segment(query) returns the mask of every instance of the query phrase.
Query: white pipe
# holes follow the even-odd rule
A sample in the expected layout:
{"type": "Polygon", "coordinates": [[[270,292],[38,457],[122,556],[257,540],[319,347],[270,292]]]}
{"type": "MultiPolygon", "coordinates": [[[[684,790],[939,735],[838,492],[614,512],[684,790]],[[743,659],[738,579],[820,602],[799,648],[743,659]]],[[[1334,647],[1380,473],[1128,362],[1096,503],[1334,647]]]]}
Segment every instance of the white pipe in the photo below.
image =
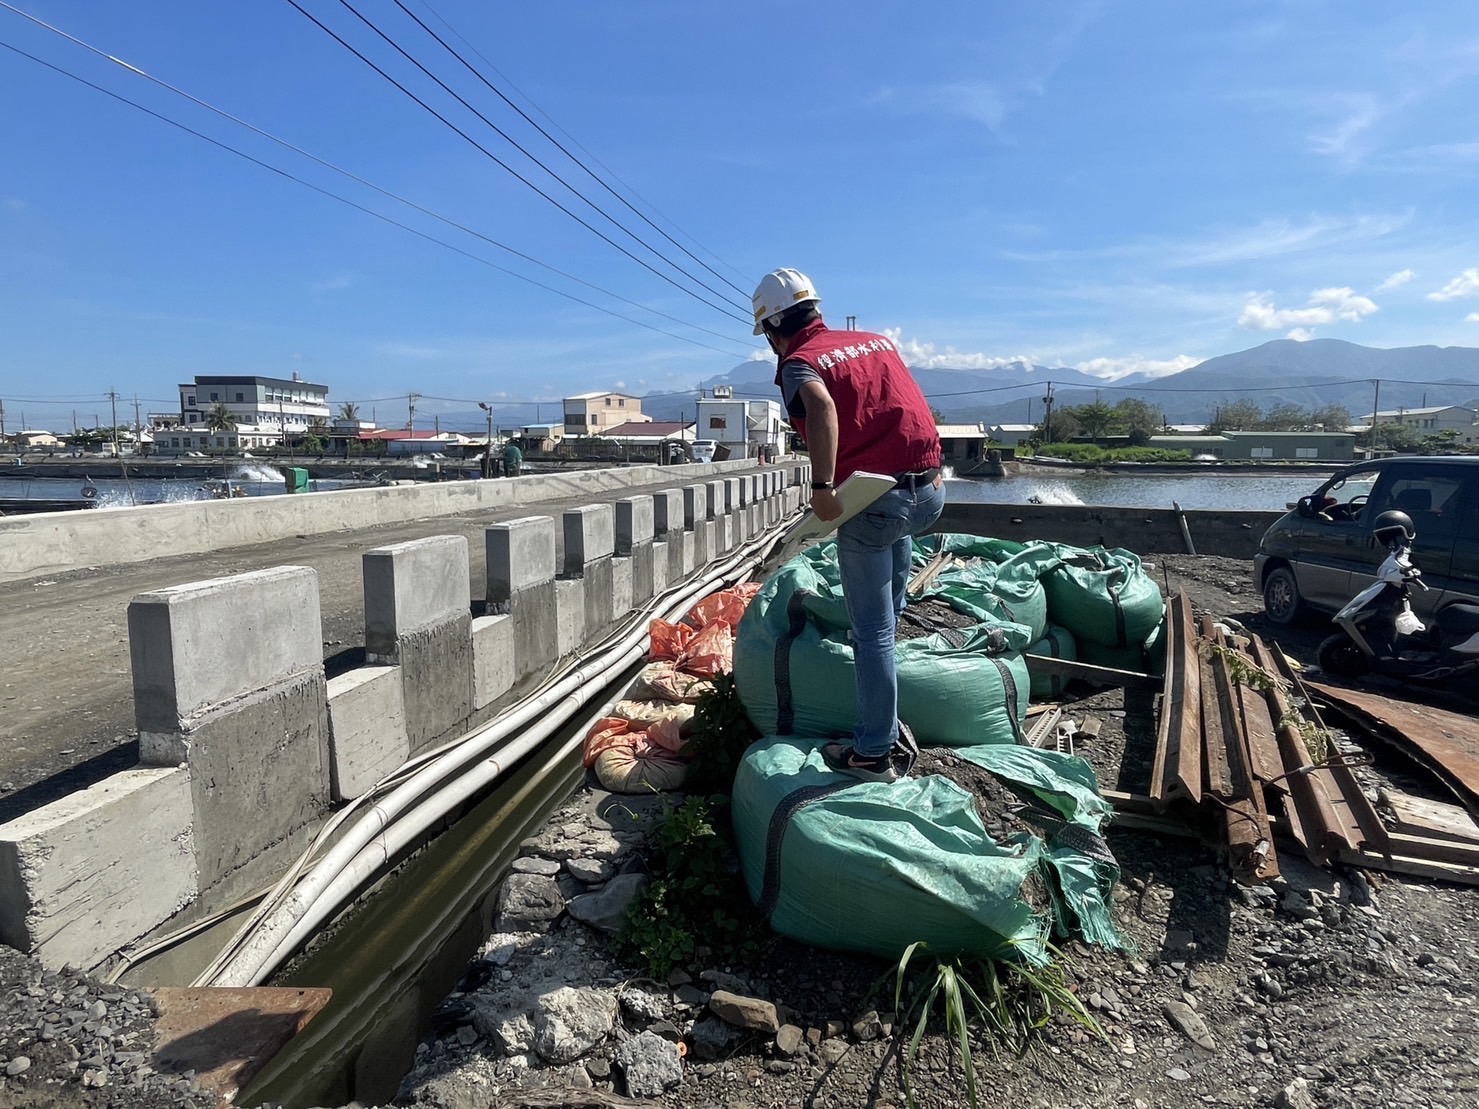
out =
{"type": "MultiPolygon", "coordinates": [[[[225,952],[196,980],[195,985],[245,986],[259,984],[308,934],[339,907],[338,899],[361,884],[455,805],[490,782],[570,718],[580,706],[594,698],[585,688],[594,677],[632,664],[645,650],[647,630],[645,622],[550,688],[474,732],[442,756],[422,768],[368,810],[277,905],[250,920],[225,952]],[[486,765],[462,776],[473,780],[465,784],[442,785],[443,780],[458,774],[468,763],[486,758],[486,765]],[[494,745],[533,720],[539,721],[531,731],[498,752],[490,752],[494,745]],[[382,833],[404,818],[406,823],[387,839],[382,833]]],[[[756,563],[762,556],[747,553],[775,543],[776,534],[751,543],[700,581],[683,587],[662,614],[676,617],[743,566],[756,563]]]]}

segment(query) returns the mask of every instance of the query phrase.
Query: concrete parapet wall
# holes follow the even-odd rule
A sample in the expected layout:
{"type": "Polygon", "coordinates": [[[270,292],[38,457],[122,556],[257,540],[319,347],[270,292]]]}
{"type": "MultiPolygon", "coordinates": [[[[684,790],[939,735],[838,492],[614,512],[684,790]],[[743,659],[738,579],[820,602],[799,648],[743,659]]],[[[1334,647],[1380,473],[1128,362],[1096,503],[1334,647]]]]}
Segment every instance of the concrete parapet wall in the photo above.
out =
{"type": "MultiPolygon", "coordinates": [[[[1187,552],[1175,510],[1120,507],[1012,505],[947,502],[936,530],[980,535],[1022,541],[1045,537],[1076,546],[1121,547],[1145,554],[1161,552],[1187,552]]],[[[1282,512],[1226,512],[1185,510],[1184,514],[1196,552],[1251,560],[1264,531],[1281,516],[1282,512]]]]}
{"type": "Polygon", "coordinates": [[[0,581],[98,566],[146,561],[168,556],[201,553],[286,539],[582,496],[597,499],[606,494],[643,485],[753,467],[753,459],[668,467],[649,466],[531,475],[514,479],[448,482],[329,491],[317,493],[138,506],[124,511],[81,511],[45,513],[0,519],[0,581]]]}

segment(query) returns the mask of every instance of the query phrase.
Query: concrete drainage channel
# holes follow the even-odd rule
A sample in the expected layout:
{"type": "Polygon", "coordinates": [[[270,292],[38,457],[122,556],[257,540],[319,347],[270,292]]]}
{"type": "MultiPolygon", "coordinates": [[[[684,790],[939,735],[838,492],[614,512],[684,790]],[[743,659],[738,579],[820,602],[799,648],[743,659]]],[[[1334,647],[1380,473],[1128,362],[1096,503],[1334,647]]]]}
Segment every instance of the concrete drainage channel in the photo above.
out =
{"type": "MultiPolygon", "coordinates": [[[[332,846],[293,871],[244,922],[239,912],[228,923],[239,931],[194,985],[329,987],[332,999],[234,1098],[238,1104],[328,1105],[388,1101],[412,1063],[419,1036],[490,930],[497,886],[522,842],[581,781],[580,744],[591,721],[622,696],[642,661],[649,618],[677,619],[700,597],[750,576],[780,537],[774,528],[741,545],[725,562],[657,597],[604,642],[558,671],[542,688],[491,722],[419,759],[360,807],[357,817],[332,829],[332,846]]],[[[136,955],[121,980],[149,980],[151,959],[169,959],[169,944],[136,955]]]]}

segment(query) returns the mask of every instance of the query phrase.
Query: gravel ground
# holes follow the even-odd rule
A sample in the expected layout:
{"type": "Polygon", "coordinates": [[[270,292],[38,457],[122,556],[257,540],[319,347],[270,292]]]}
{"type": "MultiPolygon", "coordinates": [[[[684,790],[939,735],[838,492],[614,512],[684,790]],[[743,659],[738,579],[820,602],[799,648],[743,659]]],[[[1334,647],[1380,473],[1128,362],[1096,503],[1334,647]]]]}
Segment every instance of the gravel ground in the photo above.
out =
{"type": "MultiPolygon", "coordinates": [[[[1066,1023],[1051,1024],[1038,1049],[1023,1058],[999,1058],[980,1040],[974,1050],[983,1104],[1039,1107],[1360,1106],[1469,1107],[1479,1102],[1479,1010],[1472,995],[1479,966],[1479,891],[1352,870],[1321,870],[1281,852],[1284,876],[1266,888],[1231,883],[1216,850],[1193,839],[1111,828],[1108,838],[1124,872],[1114,900],[1117,924],[1134,946],[1130,954],[1067,946],[1069,980],[1105,1028],[1107,1045],[1066,1023]]],[[[563,913],[539,928],[499,930],[436,1015],[396,1103],[448,1108],[649,1104],[684,1109],[904,1107],[899,1037],[885,996],[872,989],[888,966],[781,941],[745,966],[700,965],[669,983],[643,982],[611,955],[603,934],[563,913]],[[573,1056],[539,1033],[540,1007],[531,1001],[526,1033],[499,1007],[544,990],[578,995],[608,1017],[573,1056]],[[759,1027],[740,1028],[715,1018],[718,990],[750,1000],[759,1027]]],[[[151,1011],[147,999],[73,975],[44,975],[29,961],[1,947],[0,1106],[194,1106],[188,1078],[149,1072],[145,1052],[151,1011]]],[[[1246,561],[1159,555],[1151,561],[1156,578],[1187,590],[1198,609],[1238,620],[1308,664],[1319,628],[1271,629],[1263,620],[1246,561]]],[[[1105,786],[1139,790],[1154,722],[1151,706],[1105,690],[1069,704],[1070,716],[1097,715],[1104,727],[1080,752],[1096,765],[1105,786]]],[[[918,1105],[940,1109],[966,1105],[958,1055],[943,1036],[926,1036],[913,1072],[918,1105]]],[[[605,880],[612,859],[594,845],[589,856],[535,840],[524,866],[569,890],[605,880]]],[[[1442,798],[1423,771],[1383,750],[1372,749],[1377,764],[1359,773],[1371,794],[1389,783],[1442,798]]],[[[585,793],[549,821],[570,842],[602,844],[611,833],[585,793]]],[[[949,769],[949,752],[934,752],[924,765],[949,769]]]]}

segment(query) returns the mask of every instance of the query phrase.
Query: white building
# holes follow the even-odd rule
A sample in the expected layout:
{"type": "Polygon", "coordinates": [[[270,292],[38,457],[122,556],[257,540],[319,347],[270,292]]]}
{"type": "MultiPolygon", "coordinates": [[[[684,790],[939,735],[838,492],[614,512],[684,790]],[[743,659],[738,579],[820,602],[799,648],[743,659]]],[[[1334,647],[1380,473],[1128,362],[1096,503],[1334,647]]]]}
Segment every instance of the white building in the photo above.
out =
{"type": "MultiPolygon", "coordinates": [[[[1415,430],[1426,436],[1436,435],[1449,430],[1456,432],[1456,442],[1462,444],[1472,444],[1476,442],[1475,410],[1458,406],[1436,406],[1419,408],[1401,408],[1376,412],[1374,419],[1383,424],[1398,423],[1415,430]]],[[[1362,429],[1370,429],[1373,423],[1373,415],[1367,414],[1359,417],[1362,429]]]]}
{"type": "Polygon", "coordinates": [[[199,433],[209,421],[211,412],[222,404],[238,426],[271,426],[289,434],[301,434],[315,424],[329,424],[328,386],[304,382],[295,372],[291,379],[251,376],[196,376],[193,382],[179,385],[182,429],[199,433]]]}
{"type": "Polygon", "coordinates": [[[633,395],[610,391],[598,391],[563,398],[564,422],[564,434],[568,436],[595,435],[603,433],[606,429],[626,423],[651,421],[652,416],[642,414],[640,398],[633,395]]]}
{"type": "Polygon", "coordinates": [[[236,452],[240,450],[275,447],[282,443],[283,433],[281,427],[271,424],[257,424],[244,423],[222,429],[209,429],[203,424],[155,429],[152,434],[155,448],[160,451],[236,452]]]}
{"type": "Polygon", "coordinates": [[[712,397],[698,400],[697,410],[698,417],[694,434],[696,440],[714,440],[722,448],[728,448],[728,458],[759,457],[763,448],[770,447],[776,458],[786,453],[786,421],[779,401],[735,398],[730,386],[715,386],[712,397]]]}

